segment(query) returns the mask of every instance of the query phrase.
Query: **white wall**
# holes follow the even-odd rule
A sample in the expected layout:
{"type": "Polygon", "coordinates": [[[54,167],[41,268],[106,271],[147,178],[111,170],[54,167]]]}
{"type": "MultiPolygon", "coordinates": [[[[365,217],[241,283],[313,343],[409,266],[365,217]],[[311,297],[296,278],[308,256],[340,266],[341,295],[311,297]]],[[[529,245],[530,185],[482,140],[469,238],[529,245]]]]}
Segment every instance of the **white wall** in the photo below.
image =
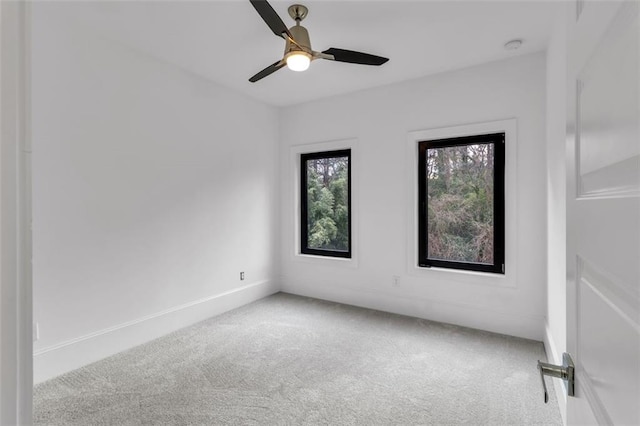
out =
{"type": "MultiPolygon", "coordinates": [[[[562,365],[562,353],[566,351],[566,157],[565,153],[566,141],[567,56],[565,14],[566,5],[559,5],[557,19],[547,52],[546,90],[547,96],[546,108],[547,122],[547,219],[548,226],[547,255],[548,270],[547,275],[547,304],[545,346],[550,362],[562,365]]],[[[562,416],[566,423],[566,393],[562,388],[562,380],[553,380],[556,387],[556,395],[560,395],[559,402],[562,416]]]]}
{"type": "Polygon", "coordinates": [[[282,218],[281,267],[283,291],[300,294],[530,338],[543,340],[546,309],[546,216],[545,54],[539,53],[461,70],[283,109],[281,119],[281,158],[282,218]],[[515,243],[507,246],[507,257],[514,260],[508,265],[506,277],[430,269],[415,273],[411,268],[408,210],[417,208],[409,199],[407,172],[418,159],[406,154],[407,138],[414,131],[515,118],[517,125],[517,146],[506,147],[517,151],[516,164],[507,165],[513,170],[507,177],[516,187],[510,200],[516,208],[506,235],[514,236],[515,243]],[[359,209],[354,221],[358,236],[354,261],[350,262],[314,259],[296,254],[295,222],[297,213],[292,158],[306,145],[336,140],[356,140],[357,149],[353,160],[357,166],[354,178],[359,183],[353,199],[359,209]],[[399,287],[392,287],[393,275],[401,277],[399,287]]]}
{"type": "Polygon", "coordinates": [[[34,3],[32,26],[33,95],[34,321],[39,323],[40,339],[35,344],[35,378],[37,382],[269,294],[276,291],[279,198],[277,166],[278,111],[173,66],[93,34],[91,30],[51,18],[55,4],[34,3]],[[239,280],[239,271],[246,272],[246,281],[239,280]]]}
{"type": "Polygon", "coordinates": [[[40,340],[35,343],[35,378],[37,382],[279,290],[296,293],[542,340],[546,310],[546,232],[545,55],[540,53],[278,110],[246,98],[174,66],[102,38],[90,30],[52,19],[47,9],[56,6],[36,2],[33,12],[34,274],[34,320],[39,324],[40,340]],[[416,131],[515,118],[515,162],[509,165],[513,212],[509,220],[506,277],[437,270],[411,271],[409,243],[410,183],[406,174],[415,159],[407,154],[407,136],[416,131]],[[296,256],[292,153],[332,140],[354,145],[355,258],[350,262],[296,256]],[[399,286],[392,287],[392,276],[400,276],[399,286]],[[239,281],[238,272],[246,271],[247,281],[239,281]]]}

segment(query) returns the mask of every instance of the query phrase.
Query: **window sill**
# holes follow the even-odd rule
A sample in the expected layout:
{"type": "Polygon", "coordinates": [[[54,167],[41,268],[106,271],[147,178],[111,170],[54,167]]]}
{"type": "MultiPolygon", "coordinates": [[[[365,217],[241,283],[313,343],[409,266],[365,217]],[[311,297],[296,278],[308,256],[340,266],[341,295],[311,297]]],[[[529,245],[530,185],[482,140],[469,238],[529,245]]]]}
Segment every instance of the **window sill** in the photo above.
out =
{"type": "Polygon", "coordinates": [[[329,256],[314,255],[308,254],[297,253],[293,255],[293,260],[300,262],[308,263],[312,264],[332,266],[353,268],[357,268],[357,260],[354,258],[335,257],[329,256]]]}
{"type": "Polygon", "coordinates": [[[464,284],[481,285],[513,288],[517,287],[508,270],[506,274],[465,270],[449,268],[433,267],[424,267],[414,266],[409,272],[410,276],[421,278],[430,277],[464,284]]]}

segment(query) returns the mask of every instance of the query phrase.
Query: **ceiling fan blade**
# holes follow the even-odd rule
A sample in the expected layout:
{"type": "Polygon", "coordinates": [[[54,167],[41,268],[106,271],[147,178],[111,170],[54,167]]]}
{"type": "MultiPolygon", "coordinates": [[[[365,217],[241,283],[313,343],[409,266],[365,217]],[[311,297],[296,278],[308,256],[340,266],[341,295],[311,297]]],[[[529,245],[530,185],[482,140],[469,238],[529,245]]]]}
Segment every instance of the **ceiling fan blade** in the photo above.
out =
{"type": "Polygon", "coordinates": [[[265,0],[249,0],[258,13],[260,15],[276,36],[281,37],[283,36],[283,33],[292,38],[292,37],[288,29],[282,20],[269,3],[265,0]]]}
{"type": "MultiPolygon", "coordinates": [[[[370,65],[374,65],[378,66],[385,63],[390,59],[365,53],[342,49],[334,48],[330,48],[322,52],[324,54],[333,56],[333,60],[341,62],[370,65]]],[[[325,57],[324,59],[329,59],[325,57]]]]}
{"type": "Polygon", "coordinates": [[[254,83],[271,74],[285,66],[286,62],[282,60],[279,60],[256,74],[249,79],[250,82],[254,83]]]}

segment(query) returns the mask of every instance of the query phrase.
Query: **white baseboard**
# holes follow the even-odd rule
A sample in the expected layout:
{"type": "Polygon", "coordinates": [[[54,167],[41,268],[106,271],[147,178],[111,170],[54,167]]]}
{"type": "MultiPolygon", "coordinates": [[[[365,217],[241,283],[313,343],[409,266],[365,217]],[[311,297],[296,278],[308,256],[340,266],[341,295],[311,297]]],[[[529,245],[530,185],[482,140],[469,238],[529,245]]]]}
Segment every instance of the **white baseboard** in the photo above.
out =
{"type": "Polygon", "coordinates": [[[298,283],[293,284],[285,278],[280,291],[289,293],[372,309],[447,323],[513,336],[542,341],[544,320],[543,316],[519,315],[492,311],[468,305],[446,301],[412,297],[407,295],[392,294],[362,287],[356,288],[349,288],[328,283],[321,285],[309,285],[298,283]]]}
{"type": "Polygon", "coordinates": [[[34,383],[36,384],[149,341],[169,333],[260,299],[279,291],[279,286],[273,281],[266,280],[247,285],[243,287],[181,305],[144,317],[63,342],[34,352],[34,383]]]}
{"type": "MultiPolygon", "coordinates": [[[[545,322],[545,333],[543,341],[549,364],[550,363],[558,365],[562,365],[561,354],[558,352],[557,347],[549,326],[548,322],[545,322]]],[[[554,385],[554,389],[557,397],[561,415],[564,425],[567,426],[567,393],[562,380],[554,379],[546,379],[548,380],[552,380],[554,385]]]]}

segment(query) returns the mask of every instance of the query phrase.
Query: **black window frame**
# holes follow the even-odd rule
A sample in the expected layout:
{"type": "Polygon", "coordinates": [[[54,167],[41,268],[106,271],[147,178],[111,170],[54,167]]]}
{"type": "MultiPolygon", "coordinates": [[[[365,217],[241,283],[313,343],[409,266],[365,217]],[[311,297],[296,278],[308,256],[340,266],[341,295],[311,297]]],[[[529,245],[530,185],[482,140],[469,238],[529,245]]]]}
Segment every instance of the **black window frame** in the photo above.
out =
{"type": "Polygon", "coordinates": [[[351,171],[351,148],[335,150],[306,153],[300,154],[300,196],[301,204],[300,227],[300,254],[315,255],[329,257],[348,258],[352,258],[352,204],[351,200],[352,196],[351,171]],[[348,179],[347,186],[348,198],[347,202],[348,212],[348,251],[317,249],[308,247],[308,205],[307,182],[307,161],[333,157],[347,157],[347,175],[348,179]]]}
{"type": "Polygon", "coordinates": [[[418,142],[418,267],[436,267],[501,274],[505,274],[505,132],[429,140],[418,142]],[[431,148],[440,148],[478,144],[489,144],[494,143],[494,264],[489,264],[433,259],[428,258],[428,210],[427,206],[428,190],[427,167],[427,150],[431,148]]]}

